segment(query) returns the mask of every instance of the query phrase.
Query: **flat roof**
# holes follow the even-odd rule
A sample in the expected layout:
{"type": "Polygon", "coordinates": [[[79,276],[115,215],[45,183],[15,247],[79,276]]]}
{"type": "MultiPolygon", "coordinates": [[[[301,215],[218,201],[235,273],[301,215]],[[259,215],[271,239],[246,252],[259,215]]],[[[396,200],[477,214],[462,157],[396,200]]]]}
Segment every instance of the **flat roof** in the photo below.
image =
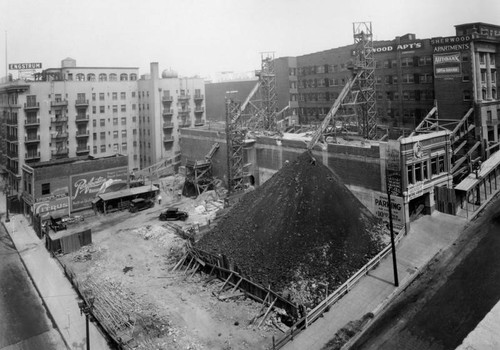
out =
{"type": "Polygon", "coordinates": [[[125,189],[113,192],[105,193],[98,195],[98,197],[102,199],[104,201],[106,201],[123,197],[131,196],[141,194],[152,191],[157,191],[158,189],[159,188],[153,185],[146,185],[144,186],[137,187],[126,189],[125,189]]]}
{"type": "Polygon", "coordinates": [[[454,190],[458,190],[467,192],[471,190],[478,182],[482,180],[482,178],[489,174],[492,170],[500,164],[500,151],[497,151],[485,161],[481,164],[481,168],[476,179],[476,173],[471,173],[456,186],[454,190]]]}

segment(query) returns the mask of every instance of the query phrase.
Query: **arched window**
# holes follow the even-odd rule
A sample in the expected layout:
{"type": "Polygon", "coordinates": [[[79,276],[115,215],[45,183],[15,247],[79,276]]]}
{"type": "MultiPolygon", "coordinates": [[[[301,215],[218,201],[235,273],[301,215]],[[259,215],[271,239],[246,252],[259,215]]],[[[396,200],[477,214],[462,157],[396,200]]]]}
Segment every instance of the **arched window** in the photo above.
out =
{"type": "Polygon", "coordinates": [[[126,73],[122,73],[121,75],[120,73],[120,81],[127,81],[128,79],[128,75],[126,73]]]}
{"type": "Polygon", "coordinates": [[[87,76],[87,81],[95,81],[96,79],[95,74],[93,73],[89,73],[87,76]]]}
{"type": "Polygon", "coordinates": [[[76,76],[76,81],[85,81],[85,75],[82,73],[78,73],[76,76]]]}
{"type": "Polygon", "coordinates": [[[117,74],[113,73],[112,72],[109,76],[109,81],[117,81],[117,74]]]}
{"type": "Polygon", "coordinates": [[[133,74],[130,74],[130,80],[133,81],[137,80],[137,75],[135,73],[131,73],[133,74]]]}
{"type": "Polygon", "coordinates": [[[99,76],[99,81],[107,81],[107,75],[104,73],[100,73],[99,76]]]}

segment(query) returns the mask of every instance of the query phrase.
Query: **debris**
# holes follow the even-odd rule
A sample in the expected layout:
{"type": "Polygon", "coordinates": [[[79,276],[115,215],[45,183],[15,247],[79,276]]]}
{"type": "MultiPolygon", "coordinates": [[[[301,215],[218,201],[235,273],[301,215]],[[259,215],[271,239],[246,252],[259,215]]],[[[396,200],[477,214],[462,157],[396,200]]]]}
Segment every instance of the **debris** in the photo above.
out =
{"type": "Polygon", "coordinates": [[[313,306],[325,298],[325,282],[328,290],[333,291],[381,250],[383,246],[381,238],[386,232],[386,228],[347,188],[336,174],[320,162],[313,163],[310,152],[304,152],[297,160],[282,168],[260,187],[244,195],[218,223],[214,229],[203,236],[196,244],[198,248],[218,254],[223,254],[239,269],[253,280],[278,292],[289,290],[293,302],[313,306]]]}

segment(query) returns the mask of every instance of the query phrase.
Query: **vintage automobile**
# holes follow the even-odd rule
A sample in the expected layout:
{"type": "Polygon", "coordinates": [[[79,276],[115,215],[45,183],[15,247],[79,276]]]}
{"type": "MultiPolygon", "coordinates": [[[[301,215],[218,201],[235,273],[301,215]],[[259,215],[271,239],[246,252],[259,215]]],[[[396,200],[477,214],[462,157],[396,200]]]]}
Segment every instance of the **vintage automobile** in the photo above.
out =
{"type": "Polygon", "coordinates": [[[130,203],[129,210],[132,213],[147,209],[154,207],[154,201],[150,199],[139,198],[135,198],[137,199],[133,199],[130,203]]]}
{"type": "Polygon", "coordinates": [[[180,220],[185,221],[188,217],[189,216],[187,212],[181,211],[177,208],[168,208],[167,210],[162,212],[159,217],[160,221],[169,221],[180,220]]]}

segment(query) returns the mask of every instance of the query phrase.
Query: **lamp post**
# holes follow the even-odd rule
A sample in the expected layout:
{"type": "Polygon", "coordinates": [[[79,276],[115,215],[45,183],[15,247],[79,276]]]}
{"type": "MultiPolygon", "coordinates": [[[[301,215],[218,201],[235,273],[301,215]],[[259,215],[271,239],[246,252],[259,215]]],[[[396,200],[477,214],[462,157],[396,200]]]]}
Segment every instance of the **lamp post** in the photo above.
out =
{"type": "Polygon", "coordinates": [[[9,213],[9,204],[8,199],[9,189],[9,185],[6,183],[4,187],[4,192],[6,200],[6,215],[5,222],[10,222],[9,213]]]}
{"type": "Polygon", "coordinates": [[[93,307],[94,301],[94,297],[89,297],[87,301],[85,300],[78,302],[78,305],[80,309],[81,314],[85,314],[86,320],[86,350],[90,350],[89,326],[89,317],[93,314],[91,314],[93,307]]]}

